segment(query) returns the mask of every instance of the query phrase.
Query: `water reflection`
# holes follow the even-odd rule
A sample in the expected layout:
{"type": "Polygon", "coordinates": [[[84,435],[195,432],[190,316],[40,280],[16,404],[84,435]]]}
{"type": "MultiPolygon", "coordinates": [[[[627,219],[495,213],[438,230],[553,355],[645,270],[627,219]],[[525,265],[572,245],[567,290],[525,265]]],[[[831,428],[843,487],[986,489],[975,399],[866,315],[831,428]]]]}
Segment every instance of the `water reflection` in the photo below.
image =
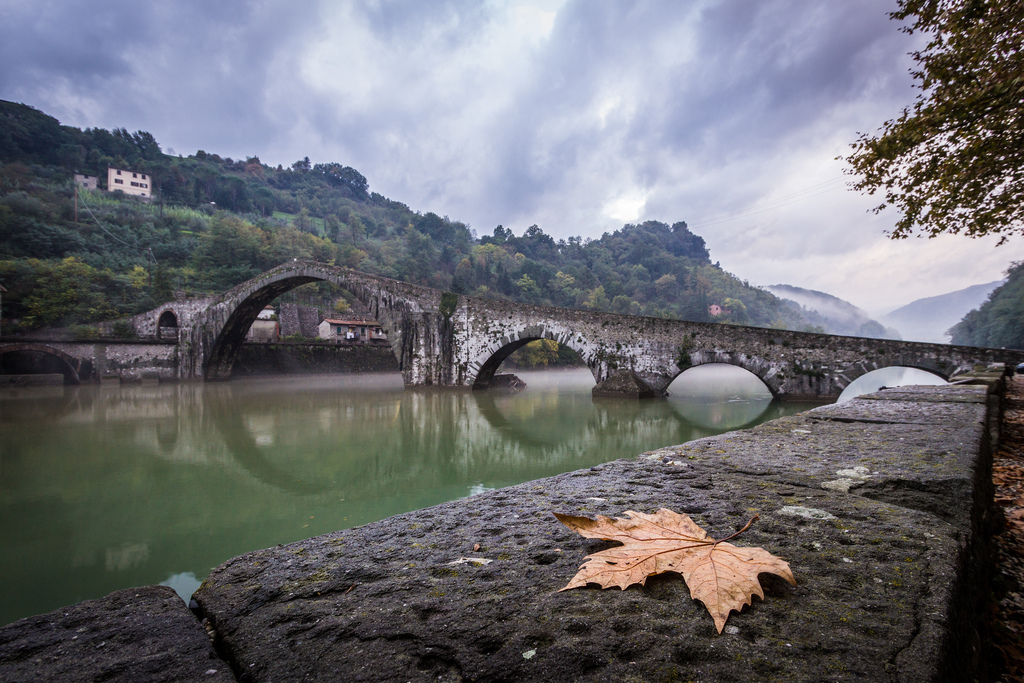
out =
{"type": "Polygon", "coordinates": [[[227,558],[247,551],[296,540],[492,489],[580,468],[739,427],[803,407],[730,394],[726,398],[679,394],[666,401],[591,401],[592,376],[585,370],[539,374],[519,371],[531,388],[517,396],[487,392],[403,391],[400,376],[303,377],[210,384],[30,388],[0,392],[0,580],[0,623],[134,585],[165,583],[182,592],[227,558]]]}
{"type": "Polygon", "coordinates": [[[669,388],[671,403],[676,406],[681,416],[689,422],[711,430],[719,430],[743,428],[765,421],[764,413],[772,406],[772,395],[764,383],[752,373],[741,368],[725,364],[707,364],[688,369],[675,379],[669,388]]]}

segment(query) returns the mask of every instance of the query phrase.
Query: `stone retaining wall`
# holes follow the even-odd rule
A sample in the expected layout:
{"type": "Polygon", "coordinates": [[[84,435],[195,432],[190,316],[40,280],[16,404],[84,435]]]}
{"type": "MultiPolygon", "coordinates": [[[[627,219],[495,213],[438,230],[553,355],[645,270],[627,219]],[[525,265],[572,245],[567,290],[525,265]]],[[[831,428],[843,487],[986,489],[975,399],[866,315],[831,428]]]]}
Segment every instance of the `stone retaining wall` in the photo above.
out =
{"type": "Polygon", "coordinates": [[[262,375],[291,374],[328,374],[382,372],[398,372],[398,364],[390,345],[348,344],[246,343],[241,346],[233,367],[232,376],[238,377],[262,375]]]}
{"type": "MultiPolygon", "coordinates": [[[[236,557],[215,570],[196,593],[196,611],[211,634],[217,653],[243,681],[630,681],[695,680],[706,681],[960,681],[986,678],[984,619],[991,567],[987,540],[995,522],[991,494],[992,427],[998,424],[1000,377],[997,373],[976,386],[914,387],[886,391],[733,432],[400,515],[379,522],[236,557]],[[612,544],[575,536],[550,513],[621,516],[625,510],[652,512],[662,507],[689,514],[715,538],[726,537],[758,513],[761,519],[735,543],[762,547],[790,562],[798,587],[762,574],[766,597],[731,617],[722,636],[678,575],[662,575],[625,591],[584,588],[560,593],[587,555],[612,544]]],[[[27,680],[24,662],[33,661],[35,678],[45,678],[72,654],[67,609],[0,628],[0,680],[27,680]],[[42,640],[40,632],[63,634],[42,640]]],[[[181,667],[198,657],[190,640],[199,622],[192,621],[181,637],[181,667]]],[[[124,656],[121,641],[108,641],[109,647],[95,658],[124,656]]],[[[102,608],[87,627],[96,634],[117,624],[104,624],[102,608]]],[[[105,680],[157,680],[125,673],[105,680]]]]}

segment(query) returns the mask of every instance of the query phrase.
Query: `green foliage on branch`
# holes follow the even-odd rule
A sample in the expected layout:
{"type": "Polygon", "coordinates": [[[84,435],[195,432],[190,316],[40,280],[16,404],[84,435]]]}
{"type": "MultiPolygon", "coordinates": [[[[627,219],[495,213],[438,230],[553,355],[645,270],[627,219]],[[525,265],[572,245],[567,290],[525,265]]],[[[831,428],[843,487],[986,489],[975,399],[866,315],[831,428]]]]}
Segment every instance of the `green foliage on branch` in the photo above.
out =
{"type": "Polygon", "coordinates": [[[892,19],[908,22],[903,31],[928,35],[928,44],[912,54],[917,66],[911,71],[921,92],[915,103],[895,119],[886,122],[877,136],[862,135],[852,146],[854,153],[847,158],[853,174],[861,177],[852,187],[870,194],[885,192],[876,212],[891,206],[902,214],[890,236],[903,239],[917,231],[932,237],[942,233],[962,233],[975,238],[988,234],[1010,235],[1024,233],[1024,14],[1024,4],[1016,0],[899,0],[899,9],[891,14],[892,19]]]}

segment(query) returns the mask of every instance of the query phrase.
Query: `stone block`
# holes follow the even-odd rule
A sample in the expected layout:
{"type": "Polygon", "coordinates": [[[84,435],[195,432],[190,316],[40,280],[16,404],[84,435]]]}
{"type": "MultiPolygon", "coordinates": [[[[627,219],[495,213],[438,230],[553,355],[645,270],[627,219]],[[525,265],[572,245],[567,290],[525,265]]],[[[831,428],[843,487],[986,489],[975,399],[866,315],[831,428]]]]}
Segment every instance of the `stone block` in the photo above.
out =
{"type": "Polygon", "coordinates": [[[101,599],[86,601],[45,614],[19,620],[0,629],[0,679],[6,683],[57,681],[67,683],[101,681],[131,683],[208,681],[212,683],[234,681],[235,677],[226,663],[218,658],[203,627],[171,588],[161,585],[117,591],[101,599]]]}
{"type": "Polygon", "coordinates": [[[635,372],[628,370],[621,370],[593,388],[592,394],[595,397],[635,398],[656,398],[664,395],[664,391],[659,391],[649,384],[635,372]]]}

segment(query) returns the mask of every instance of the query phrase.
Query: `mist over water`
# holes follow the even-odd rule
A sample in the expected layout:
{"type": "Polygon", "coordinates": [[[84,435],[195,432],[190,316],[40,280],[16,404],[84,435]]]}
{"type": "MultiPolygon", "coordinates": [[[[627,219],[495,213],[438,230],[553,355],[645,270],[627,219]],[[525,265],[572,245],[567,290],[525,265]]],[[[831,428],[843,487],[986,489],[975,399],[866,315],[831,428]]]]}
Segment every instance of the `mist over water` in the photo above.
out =
{"type": "Polygon", "coordinates": [[[294,376],[220,383],[26,388],[0,391],[0,586],[0,624],[131,586],[166,583],[186,598],[215,565],[247,551],[295,541],[488,490],[581,468],[753,424],[809,406],[772,403],[762,387],[753,393],[743,388],[745,371],[696,368],[679,377],[668,400],[591,399],[594,380],[588,369],[540,372],[516,371],[529,385],[521,394],[440,390],[404,390],[400,375],[294,376]]]}

